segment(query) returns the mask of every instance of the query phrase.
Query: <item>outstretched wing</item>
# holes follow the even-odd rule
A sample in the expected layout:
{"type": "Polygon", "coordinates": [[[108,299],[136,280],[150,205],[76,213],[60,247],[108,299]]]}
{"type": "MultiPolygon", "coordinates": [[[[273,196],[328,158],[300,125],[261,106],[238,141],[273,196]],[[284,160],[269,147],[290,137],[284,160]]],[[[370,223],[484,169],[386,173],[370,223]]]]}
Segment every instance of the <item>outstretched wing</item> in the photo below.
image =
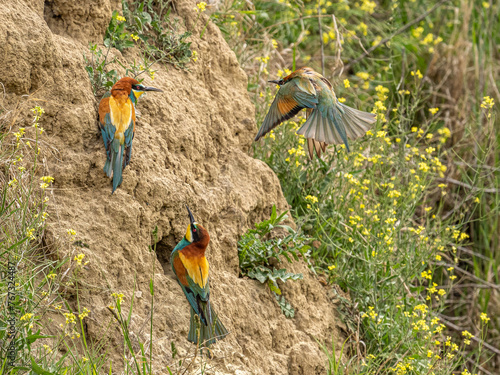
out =
{"type": "Polygon", "coordinates": [[[255,138],[255,142],[262,137],[282,122],[291,118],[304,108],[315,108],[318,101],[316,97],[316,92],[313,85],[309,80],[303,81],[300,79],[294,79],[281,86],[255,138]]]}

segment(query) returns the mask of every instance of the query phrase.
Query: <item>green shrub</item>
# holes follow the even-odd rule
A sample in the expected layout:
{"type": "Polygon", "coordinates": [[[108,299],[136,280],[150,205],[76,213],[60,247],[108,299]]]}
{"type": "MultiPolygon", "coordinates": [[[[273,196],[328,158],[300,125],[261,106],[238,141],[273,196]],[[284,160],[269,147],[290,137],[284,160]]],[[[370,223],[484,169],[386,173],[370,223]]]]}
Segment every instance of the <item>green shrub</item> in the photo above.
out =
{"type": "Polygon", "coordinates": [[[294,273],[287,272],[286,268],[277,268],[282,262],[283,257],[290,263],[297,261],[301,257],[307,260],[309,253],[310,246],[305,244],[310,240],[307,237],[293,230],[290,226],[282,224],[288,217],[285,211],[277,216],[276,206],[273,205],[270,219],[255,224],[255,229],[248,230],[238,243],[238,251],[241,275],[250,277],[268,285],[270,289],[276,297],[277,301],[283,312],[288,317],[294,317],[294,312],[293,307],[286,301],[278,285],[278,281],[285,282],[289,280],[295,280],[302,279],[303,275],[294,273]],[[269,236],[277,227],[288,232],[288,236],[269,238],[269,236]]]}

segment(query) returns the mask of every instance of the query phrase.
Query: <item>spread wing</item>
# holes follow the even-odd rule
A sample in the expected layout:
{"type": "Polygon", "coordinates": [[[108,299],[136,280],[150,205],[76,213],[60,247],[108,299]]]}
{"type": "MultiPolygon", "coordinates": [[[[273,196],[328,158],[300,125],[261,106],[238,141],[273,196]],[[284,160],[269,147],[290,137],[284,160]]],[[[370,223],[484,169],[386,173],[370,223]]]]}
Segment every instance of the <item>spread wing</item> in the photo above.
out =
{"type": "Polygon", "coordinates": [[[255,138],[255,142],[262,137],[282,122],[291,118],[304,108],[315,108],[318,101],[316,97],[316,91],[313,85],[309,79],[294,79],[281,86],[255,138]]]}

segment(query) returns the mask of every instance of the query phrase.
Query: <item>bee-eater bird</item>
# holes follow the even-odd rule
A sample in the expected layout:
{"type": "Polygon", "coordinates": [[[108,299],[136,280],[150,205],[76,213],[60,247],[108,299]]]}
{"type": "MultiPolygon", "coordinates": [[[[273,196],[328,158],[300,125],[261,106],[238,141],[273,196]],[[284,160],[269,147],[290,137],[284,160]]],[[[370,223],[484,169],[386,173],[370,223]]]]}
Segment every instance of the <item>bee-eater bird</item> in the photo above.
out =
{"type": "Polygon", "coordinates": [[[209,275],[209,265],[205,256],[205,252],[210,239],[208,231],[196,222],[188,206],[186,206],[190,219],[190,223],[187,228],[184,238],[177,244],[172,253],[170,259],[172,268],[183,291],[191,307],[190,327],[188,337],[188,341],[207,347],[213,343],[225,337],[229,333],[217,316],[210,304],[209,275]],[[197,322],[196,314],[199,318],[200,325],[197,322]]]}
{"type": "Polygon", "coordinates": [[[157,91],[162,92],[162,90],[156,88],[144,86],[134,79],[129,77],[124,77],[113,85],[110,95],[102,98],[99,104],[99,125],[103,139],[107,155],[104,171],[108,177],[113,178],[113,193],[122,182],[122,170],[129,164],[132,150],[132,142],[135,132],[135,104],[138,97],[147,91],[157,91]]]}
{"type": "Polygon", "coordinates": [[[255,138],[255,142],[284,121],[290,119],[303,109],[307,109],[307,120],[296,133],[308,138],[309,157],[313,158],[313,150],[320,156],[321,150],[324,152],[327,145],[344,143],[349,152],[348,138],[353,139],[363,136],[370,127],[376,120],[376,115],[358,110],[347,106],[339,102],[334,92],[331,83],[324,77],[307,66],[295,71],[282,79],[269,81],[280,86],[277,94],[255,138]]]}

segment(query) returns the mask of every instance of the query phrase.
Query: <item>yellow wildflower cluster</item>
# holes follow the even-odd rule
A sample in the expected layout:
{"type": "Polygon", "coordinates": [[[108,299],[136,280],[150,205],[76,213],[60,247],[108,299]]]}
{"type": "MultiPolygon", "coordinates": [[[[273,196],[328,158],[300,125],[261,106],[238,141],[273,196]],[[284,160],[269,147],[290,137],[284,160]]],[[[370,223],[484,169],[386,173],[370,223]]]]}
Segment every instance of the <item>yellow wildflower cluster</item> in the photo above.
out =
{"type": "Polygon", "coordinates": [[[117,14],[116,19],[117,21],[122,22],[126,22],[126,18],[122,16],[118,15],[117,14]]]}
{"type": "Polygon", "coordinates": [[[362,318],[366,318],[368,317],[375,321],[376,319],[377,321],[378,314],[374,311],[374,307],[372,306],[368,306],[369,311],[362,314],[361,315],[362,318]]]}
{"type": "Polygon", "coordinates": [[[422,79],[423,77],[422,72],[421,74],[420,70],[416,70],[418,71],[412,71],[410,72],[411,76],[415,76],[419,79],[422,79]]]}
{"type": "Polygon", "coordinates": [[[20,319],[22,321],[29,321],[33,316],[33,314],[31,313],[26,313],[28,314],[24,314],[20,319]]]}
{"type": "Polygon", "coordinates": [[[481,108],[487,109],[491,109],[494,105],[494,99],[488,96],[485,96],[481,104],[481,108]]]}
{"type": "Polygon", "coordinates": [[[310,201],[310,202],[314,204],[314,203],[318,203],[318,198],[316,196],[308,195],[305,198],[305,199],[310,201]]]}
{"type": "MultiPolygon", "coordinates": [[[[362,0],[360,6],[359,4],[359,8],[363,11],[367,12],[369,14],[375,13],[374,12],[377,5],[374,1],[368,0],[362,0]]],[[[358,4],[357,2],[356,4],[358,4]]]]}
{"type": "Polygon", "coordinates": [[[486,313],[481,313],[480,316],[481,321],[485,323],[486,324],[488,323],[490,319],[487,315],[486,313]]]}
{"type": "MultiPolygon", "coordinates": [[[[74,259],[77,263],[78,266],[81,266],[82,264],[83,259],[85,256],[85,254],[81,253],[77,255],[74,258],[74,259]]],[[[85,265],[89,262],[85,262],[85,264],[83,265],[85,265]]]]}
{"type": "Polygon", "coordinates": [[[381,85],[378,85],[375,89],[377,93],[377,95],[380,101],[384,102],[388,97],[386,94],[389,93],[389,89],[381,85]]]}
{"type": "Polygon", "coordinates": [[[83,312],[79,314],[79,319],[81,320],[88,316],[89,312],[90,314],[90,310],[88,310],[88,309],[84,307],[83,312]]]}
{"type": "Polygon", "coordinates": [[[288,69],[280,70],[282,69],[278,70],[277,74],[279,78],[282,78],[291,74],[292,72],[288,69]]]}
{"type": "Polygon", "coordinates": [[[112,293],[111,297],[112,296],[115,299],[117,304],[121,304],[122,300],[123,302],[124,294],[120,293],[112,293]]]}
{"type": "Polygon", "coordinates": [[[372,111],[372,113],[376,114],[378,119],[382,120],[382,122],[386,122],[385,113],[384,113],[387,109],[382,101],[379,100],[374,103],[374,108],[372,111]]]}
{"type": "Polygon", "coordinates": [[[194,8],[195,11],[200,12],[200,13],[205,12],[207,4],[206,2],[201,2],[197,4],[196,8],[194,8]]]}
{"type": "Polygon", "coordinates": [[[63,313],[66,319],[66,324],[68,325],[72,324],[76,324],[76,318],[74,314],[70,312],[71,313],[63,313]]]}
{"type": "Polygon", "coordinates": [[[481,104],[481,108],[488,110],[488,114],[487,117],[490,118],[491,118],[491,114],[490,110],[492,109],[495,104],[494,99],[488,96],[485,96],[481,104]]]}
{"type": "Polygon", "coordinates": [[[262,56],[260,57],[256,57],[255,60],[260,61],[262,63],[267,64],[269,61],[270,57],[268,56],[262,56]]]}
{"type": "Polygon", "coordinates": [[[364,22],[360,22],[358,26],[357,27],[358,30],[365,36],[367,36],[368,27],[367,26],[364,22]]]}

